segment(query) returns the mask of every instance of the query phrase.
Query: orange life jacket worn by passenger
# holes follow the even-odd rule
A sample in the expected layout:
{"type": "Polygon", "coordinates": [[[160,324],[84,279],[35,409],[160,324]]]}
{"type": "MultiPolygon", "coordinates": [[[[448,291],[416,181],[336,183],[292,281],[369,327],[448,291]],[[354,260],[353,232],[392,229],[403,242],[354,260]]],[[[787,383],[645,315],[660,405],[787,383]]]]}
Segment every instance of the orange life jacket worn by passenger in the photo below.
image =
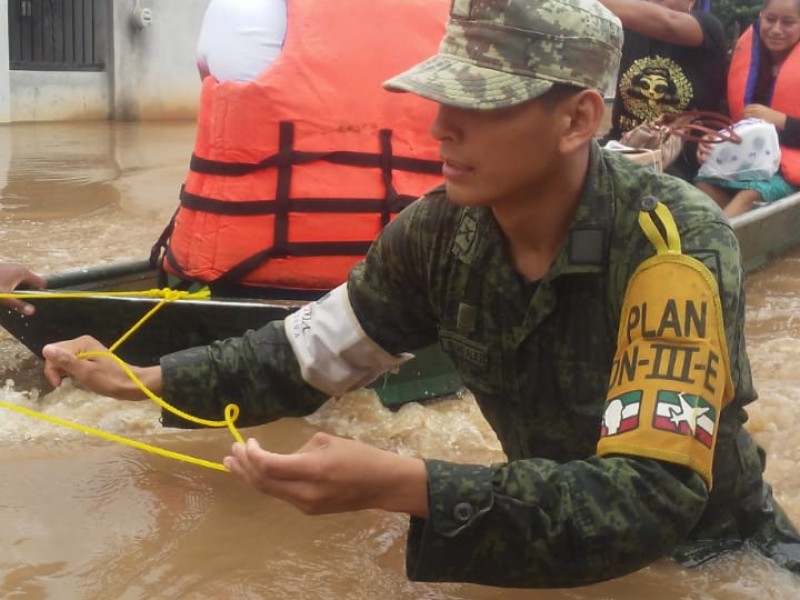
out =
{"type": "Polygon", "coordinates": [[[350,268],[361,259],[383,226],[412,201],[442,182],[438,145],[428,132],[436,111],[435,104],[410,94],[387,93],[381,82],[434,54],[444,33],[450,0],[287,0],[287,32],[280,56],[252,82],[220,81],[209,76],[203,81],[195,148],[176,215],[154,250],[166,246],[161,262],[165,271],[184,279],[213,283],[299,290],[329,290],[345,281],[350,268]]]}
{"type": "MultiPolygon", "coordinates": [[[[757,26],[751,26],[741,36],[732,55],[728,78],[728,102],[732,118],[737,121],[743,118],[743,110],[745,106],[752,103],[758,77],[760,54],[764,49],[760,42],[757,26]]],[[[797,100],[800,90],[800,43],[794,48],[781,67],[775,81],[771,99],[769,106],[794,118],[800,118],[800,105],[797,100]]],[[[800,149],[781,146],[781,173],[788,182],[794,185],[800,185],[800,149]]]]}

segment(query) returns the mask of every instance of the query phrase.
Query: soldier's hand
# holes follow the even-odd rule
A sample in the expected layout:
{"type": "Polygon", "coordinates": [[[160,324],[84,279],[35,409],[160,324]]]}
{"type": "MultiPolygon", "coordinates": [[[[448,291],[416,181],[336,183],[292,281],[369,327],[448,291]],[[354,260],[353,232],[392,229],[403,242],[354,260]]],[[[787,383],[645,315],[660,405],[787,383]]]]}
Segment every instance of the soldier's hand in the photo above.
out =
{"type": "MultiPolygon", "coordinates": [[[[43,289],[47,286],[45,280],[41,277],[33,273],[23,266],[15,263],[2,263],[0,266],[0,292],[11,292],[21,285],[25,285],[31,288],[38,289],[43,289]]],[[[28,316],[33,315],[35,311],[34,306],[19,299],[1,299],[0,303],[28,316]]]]}
{"type": "Polygon", "coordinates": [[[323,433],[317,433],[301,448],[293,454],[284,455],[263,450],[255,439],[249,439],[245,444],[237,443],[233,445],[232,454],[225,457],[223,464],[242,481],[266,494],[290,503],[306,514],[325,514],[376,508],[424,517],[428,515],[427,496],[427,472],[423,461],[376,448],[361,442],[337,437],[323,433]]]}
{"type": "MultiPolygon", "coordinates": [[[[64,377],[69,377],[94,393],[126,400],[138,400],[146,397],[130,377],[114,359],[104,356],[94,356],[80,357],[82,353],[101,352],[108,352],[107,348],[89,335],[70,340],[46,345],[42,352],[45,359],[44,374],[53,387],[58,387],[64,377]]],[[[160,367],[149,367],[145,368],[128,365],[134,374],[154,393],[159,394],[161,390],[161,378],[160,367]]]]}

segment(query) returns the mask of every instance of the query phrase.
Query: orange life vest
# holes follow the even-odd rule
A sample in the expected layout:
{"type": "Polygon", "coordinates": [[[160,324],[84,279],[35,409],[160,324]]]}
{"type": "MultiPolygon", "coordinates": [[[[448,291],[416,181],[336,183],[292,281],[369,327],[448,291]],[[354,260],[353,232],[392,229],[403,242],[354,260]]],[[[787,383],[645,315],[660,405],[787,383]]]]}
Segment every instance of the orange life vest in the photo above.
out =
{"type": "MultiPolygon", "coordinates": [[[[745,106],[752,103],[758,76],[759,54],[765,50],[760,42],[757,28],[751,26],[742,35],[738,41],[731,59],[728,78],[728,101],[732,119],[737,120],[743,119],[743,110],[745,106]]],[[[774,84],[770,107],[795,118],[800,118],[800,104],[797,99],[800,94],[800,44],[797,44],[781,67],[774,84]]],[[[781,146],[781,173],[786,180],[795,185],[800,185],[800,149],[781,146]]]]}
{"type": "Polygon", "coordinates": [[[328,290],[345,281],[350,268],[361,259],[381,228],[404,207],[442,181],[438,144],[428,133],[437,106],[414,95],[385,92],[381,82],[434,54],[443,35],[450,0],[287,0],[288,18],[285,42],[279,57],[252,82],[220,81],[206,76],[202,88],[195,148],[171,231],[166,231],[159,243],[166,248],[161,262],[166,272],[195,281],[298,290],[328,290]]]}

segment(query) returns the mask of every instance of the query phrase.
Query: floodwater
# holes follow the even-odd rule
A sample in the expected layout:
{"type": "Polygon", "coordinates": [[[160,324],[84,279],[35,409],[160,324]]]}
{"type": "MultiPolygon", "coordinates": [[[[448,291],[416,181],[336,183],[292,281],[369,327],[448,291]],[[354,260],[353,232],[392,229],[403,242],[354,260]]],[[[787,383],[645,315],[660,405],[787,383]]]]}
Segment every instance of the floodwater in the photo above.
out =
{"type": "MultiPolygon", "coordinates": [[[[410,583],[404,575],[405,517],[373,511],[312,518],[243,486],[227,474],[148,453],[0,408],[0,598],[41,600],[249,599],[446,600],[534,599],[551,600],[727,600],[800,598],[800,580],[778,570],[750,551],[733,554],[688,572],[666,560],[616,581],[570,590],[508,590],[474,585],[410,583]]],[[[190,123],[116,124],[112,123],[0,125],[0,259],[22,262],[42,273],[124,259],[144,258],[173,211],[191,148],[194,128],[190,123]]],[[[748,341],[761,399],[752,407],[749,428],[769,453],[767,476],[788,513],[800,523],[800,419],[795,400],[800,392],[800,316],[800,251],[751,276],[748,283],[748,341]]],[[[371,392],[358,392],[328,404],[310,418],[286,420],[246,431],[272,450],[289,452],[299,447],[316,429],[354,437],[406,454],[478,463],[503,460],[498,443],[468,395],[425,406],[410,404],[394,414],[381,407],[371,392]]],[[[232,441],[227,430],[179,431],[160,428],[157,408],[148,402],[124,403],[86,393],[67,384],[53,392],[28,370],[33,357],[0,330],[0,361],[8,379],[0,388],[0,400],[172,450],[218,462],[232,441]]]]}

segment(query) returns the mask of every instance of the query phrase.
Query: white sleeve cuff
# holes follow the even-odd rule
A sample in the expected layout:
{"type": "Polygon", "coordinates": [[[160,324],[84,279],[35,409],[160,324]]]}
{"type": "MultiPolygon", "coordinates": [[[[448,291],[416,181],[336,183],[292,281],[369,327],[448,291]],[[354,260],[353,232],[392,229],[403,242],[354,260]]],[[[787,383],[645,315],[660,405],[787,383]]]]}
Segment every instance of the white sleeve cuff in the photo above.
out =
{"type": "Polygon", "coordinates": [[[342,284],[320,299],[304,306],[285,319],[285,331],[300,366],[303,379],[310,385],[334,397],[368,384],[384,373],[393,369],[414,356],[407,353],[396,356],[389,353],[366,335],[359,322],[350,303],[346,284],[342,284]]]}

